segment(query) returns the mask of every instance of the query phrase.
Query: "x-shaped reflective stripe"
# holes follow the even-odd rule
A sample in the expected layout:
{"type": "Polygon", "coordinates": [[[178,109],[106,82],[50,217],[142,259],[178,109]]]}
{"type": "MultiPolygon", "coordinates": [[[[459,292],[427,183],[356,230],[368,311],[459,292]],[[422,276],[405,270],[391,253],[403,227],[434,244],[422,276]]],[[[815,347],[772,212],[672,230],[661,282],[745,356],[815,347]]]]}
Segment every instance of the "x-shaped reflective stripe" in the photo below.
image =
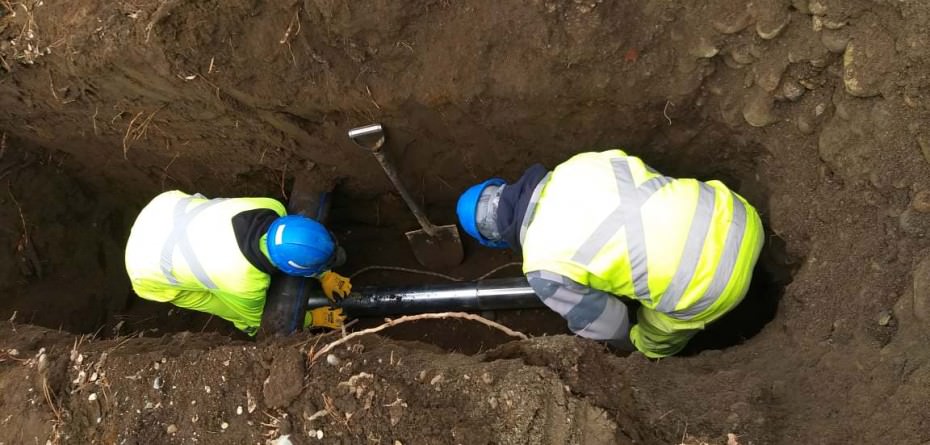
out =
{"type": "Polygon", "coordinates": [[[162,272],[170,284],[179,284],[173,273],[173,254],[175,247],[179,249],[194,276],[208,289],[217,289],[216,285],[210,278],[194,253],[188,237],[187,229],[192,220],[199,214],[208,208],[225,200],[223,199],[214,199],[205,202],[187,212],[187,206],[195,197],[187,197],[178,201],[173,210],[173,228],[162,248],[160,266],[162,272]]]}
{"type": "Polygon", "coordinates": [[[610,159],[618,190],[620,201],[614,209],[599,225],[573,256],[572,261],[583,264],[590,264],[612,237],[621,229],[625,229],[628,253],[636,298],[651,303],[652,298],[648,284],[648,262],[645,235],[641,211],[643,204],[656,192],[672,180],[664,176],[656,176],[636,186],[626,159],[610,159]]]}
{"type": "MultiPolygon", "coordinates": [[[[728,230],[719,264],[708,288],[699,301],[687,308],[679,311],[675,309],[693,277],[699,263],[708,232],[713,221],[716,194],[714,188],[700,182],[698,200],[682,255],[673,278],[663,294],[657,310],[677,318],[692,318],[710,306],[725,289],[735,268],[746,225],[746,209],[741,200],[731,192],[733,204],[733,217],[728,230]]],[[[611,238],[621,229],[625,231],[632,278],[636,298],[648,302],[653,300],[648,284],[648,260],[644,227],[641,210],[646,201],[657,191],[670,182],[671,178],[660,176],[654,177],[636,186],[626,159],[612,159],[611,162],[621,202],[600,224],[571,259],[582,264],[590,264],[611,238]]],[[[648,171],[655,172],[647,166],[648,171]]]]}

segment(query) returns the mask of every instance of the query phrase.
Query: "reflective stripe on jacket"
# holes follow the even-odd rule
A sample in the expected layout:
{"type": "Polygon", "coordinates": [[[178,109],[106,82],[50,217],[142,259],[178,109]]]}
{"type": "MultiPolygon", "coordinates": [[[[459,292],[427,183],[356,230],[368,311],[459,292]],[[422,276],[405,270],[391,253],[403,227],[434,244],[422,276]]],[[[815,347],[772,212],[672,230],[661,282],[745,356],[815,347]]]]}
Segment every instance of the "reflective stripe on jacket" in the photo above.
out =
{"type": "Polygon", "coordinates": [[[281,215],[286,213],[282,204],[274,199],[266,198],[207,199],[199,195],[189,195],[179,191],[170,191],[158,195],[141,212],[133,225],[126,249],[126,267],[134,290],[140,297],[154,301],[171,302],[178,306],[210,313],[233,322],[237,328],[253,333],[260,322],[266,291],[270,283],[270,275],[261,271],[249,262],[240,250],[233,228],[232,219],[239,213],[260,208],[267,208],[281,215]]]}
{"type": "Polygon", "coordinates": [[[543,270],[563,275],[583,285],[614,294],[636,298],[646,307],[675,319],[710,321],[736,305],[745,294],[763,241],[761,222],[754,208],[719,181],[700,182],[694,179],[675,179],[657,173],[638,159],[617,149],[605,152],[579,154],[558,166],[544,186],[535,209],[527,209],[533,214],[523,243],[524,273],[543,270]]]}

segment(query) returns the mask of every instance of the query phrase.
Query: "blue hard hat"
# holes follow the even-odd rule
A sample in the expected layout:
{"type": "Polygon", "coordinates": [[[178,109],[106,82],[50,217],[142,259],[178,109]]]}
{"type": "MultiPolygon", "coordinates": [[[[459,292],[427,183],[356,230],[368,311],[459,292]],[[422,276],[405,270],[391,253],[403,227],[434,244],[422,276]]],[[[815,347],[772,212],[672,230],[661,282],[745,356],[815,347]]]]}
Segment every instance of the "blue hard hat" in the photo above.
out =
{"type": "Polygon", "coordinates": [[[482,193],[487,186],[501,186],[506,184],[505,180],[498,178],[492,178],[481,183],[468,188],[460,197],[457,204],[457,214],[461,225],[465,232],[477,240],[483,245],[492,248],[505,248],[510,246],[505,241],[501,240],[492,241],[483,236],[478,229],[476,219],[477,207],[482,193]]]}
{"type": "Polygon", "coordinates": [[[306,217],[295,215],[288,215],[276,219],[269,228],[266,239],[266,245],[271,262],[279,269],[288,275],[309,277],[314,276],[324,271],[333,258],[336,250],[335,242],[326,228],[318,222],[306,217]]]}

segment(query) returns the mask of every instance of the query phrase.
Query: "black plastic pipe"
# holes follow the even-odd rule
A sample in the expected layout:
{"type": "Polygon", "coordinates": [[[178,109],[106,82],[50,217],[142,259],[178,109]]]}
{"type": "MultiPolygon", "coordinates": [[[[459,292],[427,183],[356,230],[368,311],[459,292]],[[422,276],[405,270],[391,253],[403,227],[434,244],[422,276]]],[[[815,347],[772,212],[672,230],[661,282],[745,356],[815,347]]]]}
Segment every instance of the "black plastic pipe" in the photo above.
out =
{"type": "MultiPolygon", "coordinates": [[[[289,335],[301,329],[303,325],[306,308],[304,304],[312,293],[320,290],[319,282],[313,279],[291,276],[278,272],[272,275],[269,287],[266,293],[266,300],[258,335],[261,338],[285,335],[289,335]]],[[[292,189],[287,208],[289,214],[299,214],[316,220],[323,224],[327,221],[331,204],[332,182],[303,176],[296,179],[292,189]]]]}
{"type": "MultiPolygon", "coordinates": [[[[361,287],[353,291],[349,296],[335,304],[348,315],[354,317],[375,317],[379,316],[452,311],[488,311],[538,308],[545,307],[524,278],[515,278],[489,279],[476,282],[434,284],[400,287],[361,287]]],[[[332,305],[320,291],[310,293],[307,308],[310,309],[332,305]]]]}

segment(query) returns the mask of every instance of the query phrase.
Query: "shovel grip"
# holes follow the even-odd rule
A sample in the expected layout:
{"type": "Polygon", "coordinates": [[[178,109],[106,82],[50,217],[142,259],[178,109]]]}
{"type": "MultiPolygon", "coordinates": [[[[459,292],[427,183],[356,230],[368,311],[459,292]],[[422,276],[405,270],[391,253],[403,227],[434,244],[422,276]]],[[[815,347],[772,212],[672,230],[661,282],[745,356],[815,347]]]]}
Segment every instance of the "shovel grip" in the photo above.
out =
{"type": "Polygon", "coordinates": [[[373,124],[365,126],[350,129],[347,136],[358,145],[363,148],[373,153],[379,152],[384,144],[385,138],[382,126],[379,124],[373,124]]]}
{"type": "Polygon", "coordinates": [[[384,152],[380,150],[373,150],[372,153],[381,165],[386,174],[393,184],[413,214],[424,231],[431,237],[435,237],[437,232],[436,227],[432,224],[401,181],[393,165],[387,158],[384,152]]]}

